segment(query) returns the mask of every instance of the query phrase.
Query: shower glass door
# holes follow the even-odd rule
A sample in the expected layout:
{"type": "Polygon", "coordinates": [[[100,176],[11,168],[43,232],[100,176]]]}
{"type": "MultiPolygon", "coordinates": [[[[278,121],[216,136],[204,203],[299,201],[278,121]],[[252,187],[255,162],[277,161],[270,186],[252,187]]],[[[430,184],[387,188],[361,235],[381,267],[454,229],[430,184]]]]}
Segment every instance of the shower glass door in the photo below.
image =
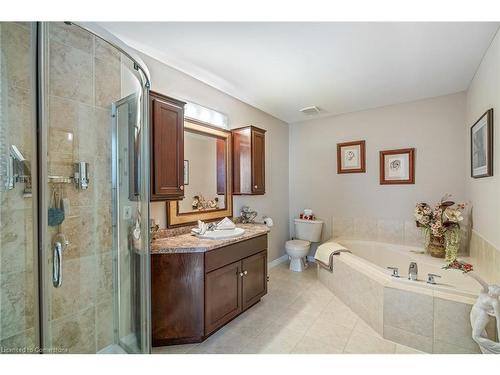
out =
{"type": "Polygon", "coordinates": [[[148,162],[146,152],[148,139],[144,119],[147,89],[139,71],[133,61],[121,51],[97,36],[76,25],[62,23],[42,23],[39,30],[42,98],[40,157],[41,194],[40,237],[42,246],[41,257],[42,344],[45,352],[80,353],[148,352],[150,347],[149,330],[149,205],[148,162]]]}
{"type": "Polygon", "coordinates": [[[0,27],[0,219],[0,353],[31,353],[38,345],[37,255],[33,240],[36,236],[37,221],[36,156],[36,115],[36,83],[35,79],[36,65],[36,25],[28,23],[1,22],[0,27]]]}

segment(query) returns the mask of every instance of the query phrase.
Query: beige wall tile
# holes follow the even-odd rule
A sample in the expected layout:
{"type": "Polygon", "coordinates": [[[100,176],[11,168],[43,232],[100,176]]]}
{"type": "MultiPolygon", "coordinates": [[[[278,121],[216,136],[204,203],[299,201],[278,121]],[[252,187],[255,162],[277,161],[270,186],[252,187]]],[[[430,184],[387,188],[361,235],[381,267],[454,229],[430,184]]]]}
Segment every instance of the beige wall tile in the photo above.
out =
{"type": "Polygon", "coordinates": [[[7,349],[9,354],[25,354],[35,353],[35,349],[38,345],[35,341],[35,332],[33,327],[20,333],[14,335],[10,337],[0,340],[0,348],[2,346],[3,354],[7,354],[7,349]]]}
{"type": "Polygon", "coordinates": [[[6,22],[1,24],[1,43],[3,54],[7,68],[9,84],[27,89],[31,89],[32,70],[33,70],[31,48],[31,33],[29,29],[14,23],[6,22]]]}
{"type": "Polygon", "coordinates": [[[333,217],[333,237],[339,237],[352,238],[355,233],[355,226],[353,218],[349,218],[333,217]]]}
{"type": "Polygon", "coordinates": [[[25,272],[7,273],[3,272],[0,276],[0,315],[2,319],[0,321],[0,339],[7,338],[34,327],[34,281],[33,274],[25,272]]]}
{"type": "Polygon", "coordinates": [[[49,94],[57,96],[67,98],[88,104],[92,104],[92,89],[93,85],[92,72],[92,60],[91,55],[75,48],[60,43],[56,41],[50,41],[50,48],[49,73],[49,94]]]}
{"type": "Polygon", "coordinates": [[[434,298],[434,339],[450,344],[464,348],[472,352],[478,352],[478,345],[471,339],[472,331],[470,324],[470,313],[472,306],[467,304],[447,300],[439,298],[434,298]]]}
{"type": "Polygon", "coordinates": [[[97,351],[98,351],[112,344],[114,339],[113,334],[114,334],[113,329],[113,301],[110,299],[96,305],[96,324],[97,346],[97,351]]]}
{"type": "Polygon", "coordinates": [[[96,353],[95,311],[95,307],[91,307],[76,314],[58,320],[52,321],[51,329],[52,339],[51,346],[60,349],[66,350],[70,353],[96,353]]]}
{"type": "Polygon", "coordinates": [[[354,220],[355,234],[356,238],[363,239],[372,240],[376,240],[378,232],[377,227],[377,220],[372,218],[355,218],[354,220]]]}
{"type": "Polygon", "coordinates": [[[68,25],[63,22],[51,22],[49,28],[49,38],[53,41],[57,41],[61,43],[75,48],[82,51],[91,54],[93,46],[93,41],[94,37],[86,31],[75,25],[68,25]]]}
{"type": "Polygon", "coordinates": [[[472,351],[469,349],[438,340],[437,339],[434,343],[434,353],[437,354],[474,354],[478,353],[476,351],[472,351]]]}
{"type": "Polygon", "coordinates": [[[108,43],[96,36],[95,41],[95,57],[102,60],[106,62],[120,63],[120,52],[113,47],[108,43]]]}
{"type": "Polygon", "coordinates": [[[121,96],[120,83],[121,85],[120,65],[119,63],[107,60],[95,59],[95,106],[110,108],[112,102],[117,101],[121,96]]]}
{"type": "Polygon", "coordinates": [[[418,350],[424,352],[429,353],[433,353],[433,341],[432,337],[424,336],[397,328],[388,325],[384,325],[384,337],[387,339],[395,342],[418,350]]]}
{"type": "Polygon", "coordinates": [[[378,221],[378,234],[377,238],[379,242],[398,243],[400,244],[403,243],[404,233],[404,224],[402,221],[389,219],[382,219],[378,221]]]}
{"type": "Polygon", "coordinates": [[[423,237],[420,228],[416,228],[415,220],[406,220],[404,223],[404,243],[408,245],[417,246],[423,246],[423,237]]]}
{"type": "Polygon", "coordinates": [[[386,287],[384,293],[384,325],[398,328],[413,333],[428,337],[433,337],[433,297],[417,293],[386,287]]]}
{"type": "Polygon", "coordinates": [[[74,314],[95,304],[97,283],[96,282],[96,260],[95,256],[91,256],[82,258],[63,260],[63,282],[61,287],[51,289],[51,319],[57,319],[74,314]]]}

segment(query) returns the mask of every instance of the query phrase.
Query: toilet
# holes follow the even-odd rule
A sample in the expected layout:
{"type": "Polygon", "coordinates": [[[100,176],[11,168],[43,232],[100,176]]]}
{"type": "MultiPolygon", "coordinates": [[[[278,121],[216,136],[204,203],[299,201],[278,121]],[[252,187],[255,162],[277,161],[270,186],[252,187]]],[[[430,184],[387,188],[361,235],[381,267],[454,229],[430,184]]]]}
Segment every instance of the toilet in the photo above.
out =
{"type": "Polygon", "coordinates": [[[306,268],[306,257],[310,249],[311,242],[319,242],[321,238],[321,234],[323,221],[319,220],[306,220],[298,218],[294,219],[295,233],[295,239],[287,241],[285,245],[286,252],[290,258],[290,271],[301,272],[306,268]]]}

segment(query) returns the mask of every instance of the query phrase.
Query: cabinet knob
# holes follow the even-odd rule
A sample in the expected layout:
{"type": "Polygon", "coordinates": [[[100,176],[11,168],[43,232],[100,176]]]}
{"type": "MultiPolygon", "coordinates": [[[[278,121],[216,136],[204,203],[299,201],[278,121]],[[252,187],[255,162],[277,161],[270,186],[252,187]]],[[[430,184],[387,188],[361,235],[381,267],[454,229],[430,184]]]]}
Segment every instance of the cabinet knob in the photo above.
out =
{"type": "Polygon", "coordinates": [[[243,273],[245,275],[249,274],[247,273],[249,272],[245,270],[243,273]]]}
{"type": "Polygon", "coordinates": [[[184,190],[184,185],[182,185],[178,188],[180,188],[180,190],[184,190]]]}
{"type": "Polygon", "coordinates": [[[254,189],[257,189],[258,187],[258,185],[254,185],[254,189]]]}
{"type": "Polygon", "coordinates": [[[240,272],[239,276],[240,274],[240,277],[243,277],[244,274],[240,272]]]}

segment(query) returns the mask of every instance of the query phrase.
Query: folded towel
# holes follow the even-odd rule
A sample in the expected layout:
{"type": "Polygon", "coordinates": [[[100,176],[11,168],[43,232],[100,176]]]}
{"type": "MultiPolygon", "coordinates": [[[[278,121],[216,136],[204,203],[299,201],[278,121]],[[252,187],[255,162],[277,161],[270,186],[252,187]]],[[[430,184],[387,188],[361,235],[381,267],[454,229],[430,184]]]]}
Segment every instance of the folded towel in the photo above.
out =
{"type": "Polygon", "coordinates": [[[333,270],[333,255],[338,255],[342,252],[347,252],[352,253],[348,249],[341,245],[333,241],[329,241],[319,246],[317,249],[314,257],[320,266],[331,271],[333,270]]]}
{"type": "Polygon", "coordinates": [[[206,232],[207,228],[207,224],[202,221],[198,220],[198,227],[192,229],[192,233],[200,235],[202,235],[206,232]]]}
{"type": "Polygon", "coordinates": [[[228,218],[226,217],[216,224],[216,230],[232,230],[236,228],[236,225],[228,218]]]}

